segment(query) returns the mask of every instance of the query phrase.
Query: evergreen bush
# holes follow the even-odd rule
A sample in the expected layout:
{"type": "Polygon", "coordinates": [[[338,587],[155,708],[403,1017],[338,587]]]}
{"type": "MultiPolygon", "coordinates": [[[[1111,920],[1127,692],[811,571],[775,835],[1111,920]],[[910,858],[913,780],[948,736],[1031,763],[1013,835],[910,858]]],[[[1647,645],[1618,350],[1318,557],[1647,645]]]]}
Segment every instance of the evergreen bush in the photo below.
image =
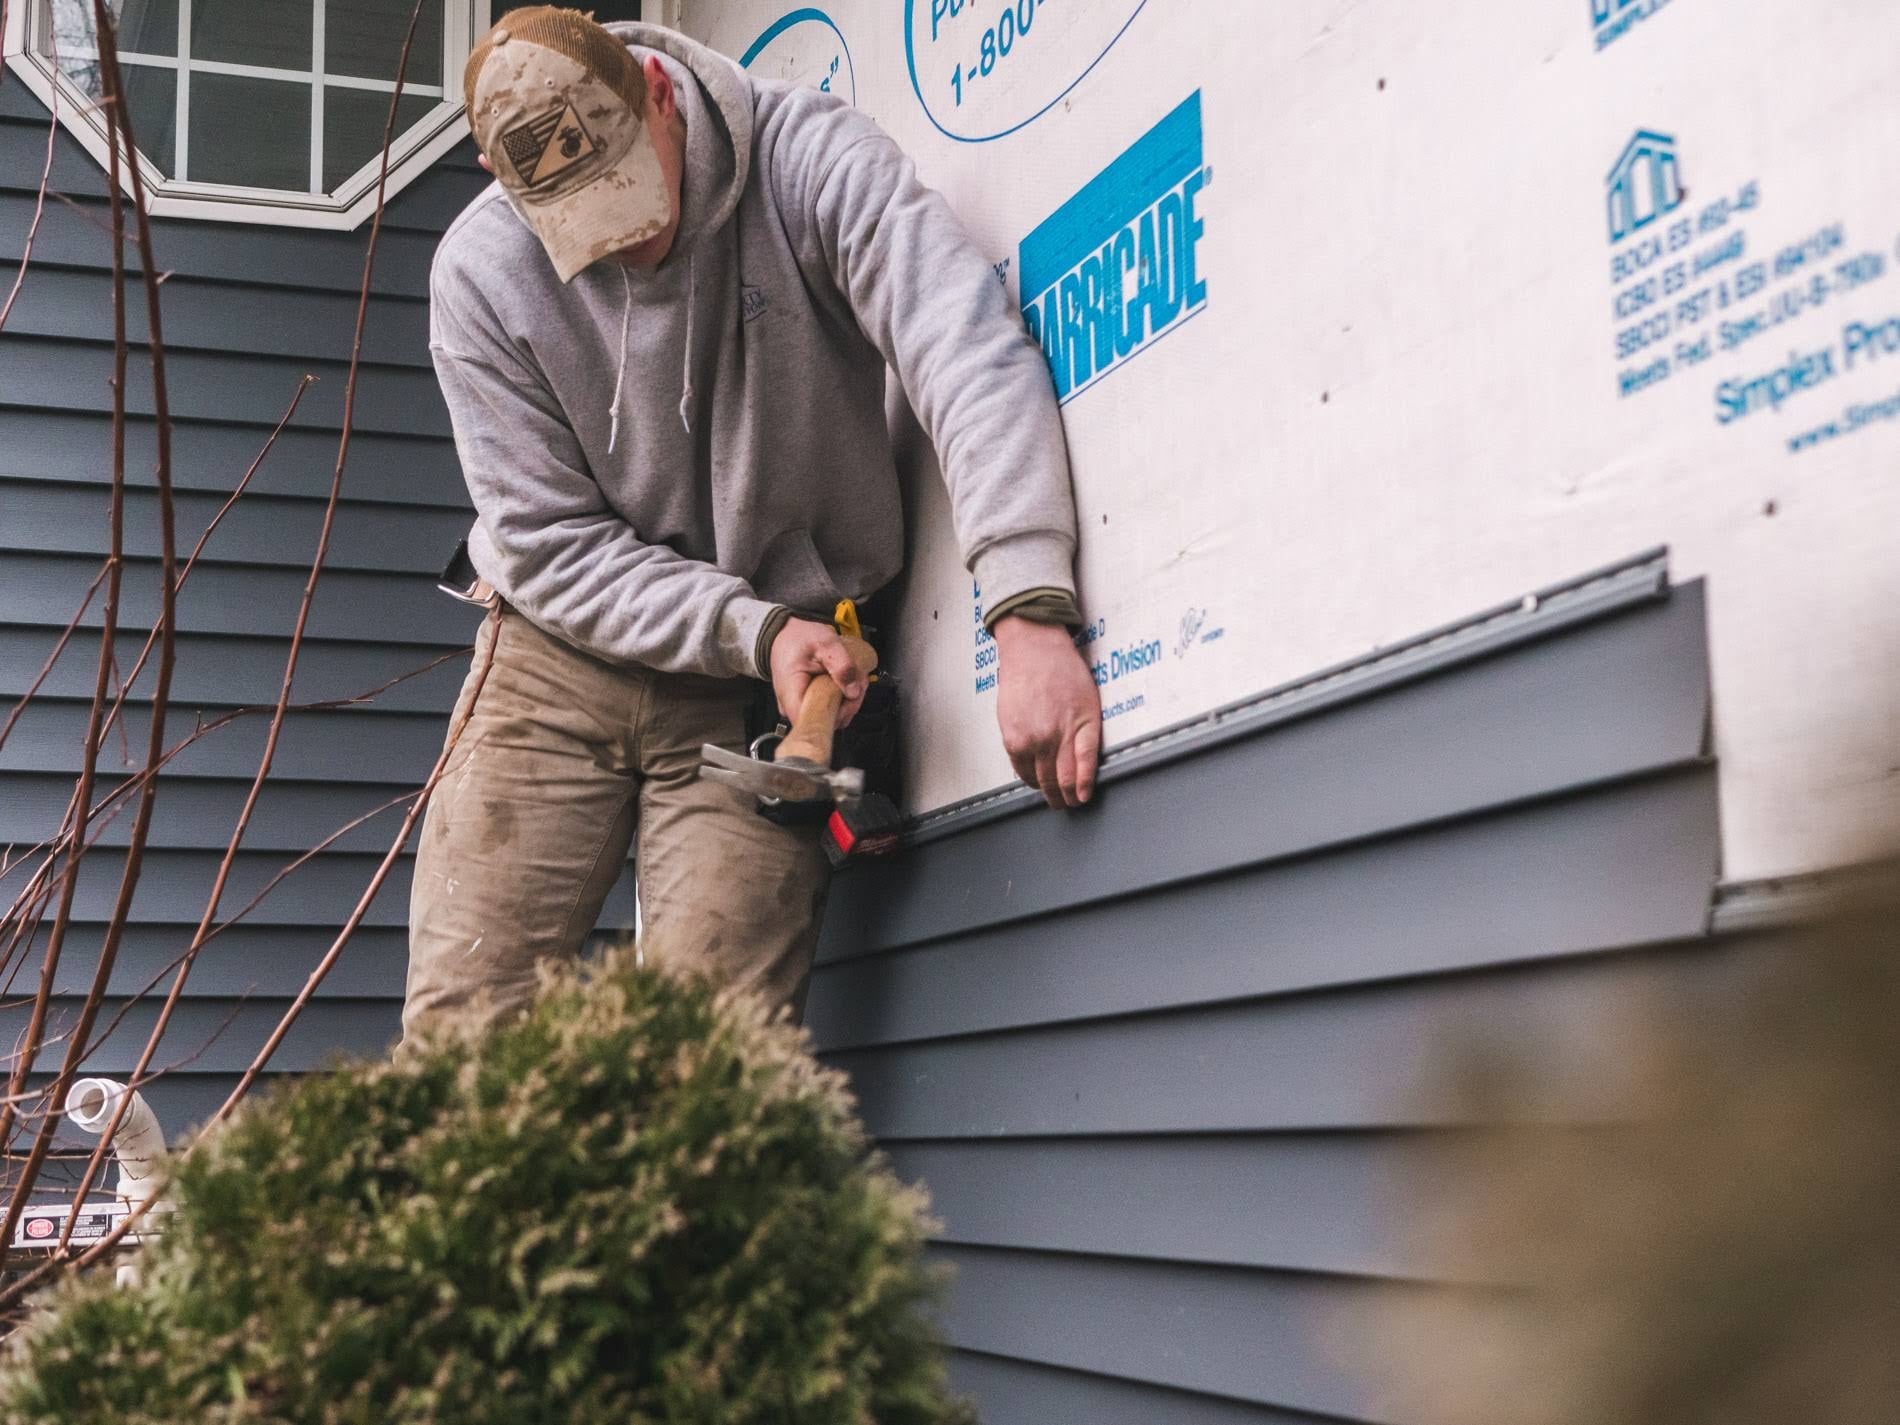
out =
{"type": "Polygon", "coordinates": [[[936,1283],[922,1262],[924,1203],[871,1156],[840,1077],[814,1063],[798,1031],[704,985],[638,969],[627,955],[550,981],[525,1019],[481,1037],[444,1037],[397,1065],[361,1065],[310,1078],[246,1107],[176,1171],[177,1206],[134,1289],[114,1289],[108,1272],[65,1283],[19,1339],[0,1386],[0,1419],[80,1425],[439,1422],[443,1425],[947,1425],[972,1419],[946,1392],[941,1351],[925,1315],[936,1283]]]}

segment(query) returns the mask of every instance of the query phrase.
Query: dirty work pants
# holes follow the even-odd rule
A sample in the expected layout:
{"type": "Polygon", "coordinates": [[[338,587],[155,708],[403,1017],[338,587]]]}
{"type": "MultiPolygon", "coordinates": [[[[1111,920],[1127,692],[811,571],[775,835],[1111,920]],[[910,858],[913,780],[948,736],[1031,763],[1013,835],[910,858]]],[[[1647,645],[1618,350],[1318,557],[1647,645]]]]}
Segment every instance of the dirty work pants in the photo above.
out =
{"type": "Polygon", "coordinates": [[[486,621],[451,726],[469,719],[424,817],[411,894],[409,968],[402,1022],[406,1040],[440,1016],[497,1018],[521,1008],[533,994],[537,961],[575,955],[595,926],[604,900],[632,848],[641,910],[643,951],[800,1013],[829,875],[817,827],[784,828],[767,822],[733,790],[696,778],[702,742],[742,750],[754,684],[603,663],[550,636],[504,605],[499,620],[486,621]],[[493,638],[490,673],[470,708],[470,695],[493,638]]]}

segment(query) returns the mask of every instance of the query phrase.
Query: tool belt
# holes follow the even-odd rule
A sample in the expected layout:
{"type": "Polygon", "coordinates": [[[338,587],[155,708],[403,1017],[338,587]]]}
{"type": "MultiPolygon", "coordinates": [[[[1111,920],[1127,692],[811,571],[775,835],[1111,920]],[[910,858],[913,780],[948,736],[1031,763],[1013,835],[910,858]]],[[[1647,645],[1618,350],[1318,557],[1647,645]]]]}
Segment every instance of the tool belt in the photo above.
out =
{"type": "MultiPolygon", "coordinates": [[[[834,744],[834,764],[839,767],[857,767],[865,773],[865,793],[883,795],[895,807],[903,806],[898,717],[899,682],[885,659],[881,664],[851,725],[838,731],[834,744]]],[[[779,711],[771,684],[756,683],[746,711],[746,740],[754,753],[769,760],[775,741],[789,730],[779,711]]],[[[496,598],[495,590],[475,572],[464,540],[458,544],[437,582],[440,589],[461,602],[489,608],[496,598]]],[[[874,633],[893,602],[882,592],[865,601],[861,608],[850,599],[840,600],[830,619],[842,634],[858,635],[874,633]]],[[[783,804],[761,808],[761,814],[785,824],[825,819],[827,804],[783,804]]]]}

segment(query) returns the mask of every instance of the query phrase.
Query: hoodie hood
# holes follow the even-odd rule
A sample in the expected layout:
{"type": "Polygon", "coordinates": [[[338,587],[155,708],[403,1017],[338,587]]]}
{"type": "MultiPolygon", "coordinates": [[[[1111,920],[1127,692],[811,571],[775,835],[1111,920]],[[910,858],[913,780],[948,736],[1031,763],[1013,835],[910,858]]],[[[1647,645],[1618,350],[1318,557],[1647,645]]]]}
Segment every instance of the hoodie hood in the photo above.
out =
{"type": "Polygon", "coordinates": [[[692,247],[702,235],[722,228],[735,212],[749,177],[753,144],[754,105],[744,73],[734,61],[670,29],[639,22],[612,22],[603,27],[633,49],[659,54],[673,80],[687,132],[681,220],[674,251],[692,247]]]}

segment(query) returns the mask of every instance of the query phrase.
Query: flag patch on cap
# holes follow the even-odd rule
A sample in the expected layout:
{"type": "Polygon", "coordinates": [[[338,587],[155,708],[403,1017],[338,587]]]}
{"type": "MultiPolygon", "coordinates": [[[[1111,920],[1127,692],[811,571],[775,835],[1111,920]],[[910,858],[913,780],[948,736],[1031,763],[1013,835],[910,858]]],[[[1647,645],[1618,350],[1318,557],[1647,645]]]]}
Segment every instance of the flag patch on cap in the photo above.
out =
{"type": "Polygon", "coordinates": [[[597,151],[597,147],[570,103],[566,103],[502,135],[501,142],[510,162],[528,189],[550,181],[597,151]]]}

